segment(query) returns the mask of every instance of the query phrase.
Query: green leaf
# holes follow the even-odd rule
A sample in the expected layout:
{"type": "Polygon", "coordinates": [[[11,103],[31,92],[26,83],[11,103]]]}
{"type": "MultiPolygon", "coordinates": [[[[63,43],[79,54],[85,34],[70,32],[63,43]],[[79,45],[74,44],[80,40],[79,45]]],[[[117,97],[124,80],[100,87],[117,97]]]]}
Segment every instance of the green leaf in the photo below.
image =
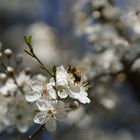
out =
{"type": "Polygon", "coordinates": [[[24,40],[26,43],[27,44],[31,44],[31,40],[32,36],[24,35],[24,40]]]}

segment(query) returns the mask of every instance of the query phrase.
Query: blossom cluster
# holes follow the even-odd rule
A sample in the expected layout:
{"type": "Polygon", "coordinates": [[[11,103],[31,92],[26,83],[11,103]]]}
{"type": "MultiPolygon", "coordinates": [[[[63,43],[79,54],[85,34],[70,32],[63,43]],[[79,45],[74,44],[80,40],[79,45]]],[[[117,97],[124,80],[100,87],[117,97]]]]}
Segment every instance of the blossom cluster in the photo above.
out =
{"type": "MultiPolygon", "coordinates": [[[[86,45],[86,50],[83,55],[84,55],[83,59],[75,60],[72,61],[72,65],[74,63],[83,65],[89,69],[89,77],[95,77],[104,73],[115,73],[119,71],[123,71],[128,63],[134,60],[137,55],[138,57],[140,53],[139,40],[140,29],[139,10],[139,6],[140,2],[136,0],[133,0],[130,2],[124,0],[124,4],[120,5],[118,1],[102,0],[92,0],[84,1],[80,0],[77,2],[75,2],[73,9],[75,13],[75,18],[74,16],[75,23],[74,28],[75,26],[75,33],[81,40],[85,39],[86,45]],[[90,9],[89,7],[90,4],[90,9]]],[[[133,69],[134,70],[139,70],[139,59],[133,69]]]]}
{"type": "Polygon", "coordinates": [[[56,120],[60,121],[64,121],[66,117],[66,114],[69,109],[71,109],[70,106],[66,105],[66,101],[72,101],[72,99],[77,100],[83,104],[90,103],[90,99],[88,97],[87,90],[89,86],[87,82],[77,69],[73,67],[68,67],[67,69],[62,65],[54,69],[54,77],[50,78],[49,82],[42,82],[35,80],[34,79],[31,83],[31,91],[27,92],[25,95],[26,100],[29,102],[36,102],[36,105],[38,109],[38,112],[34,119],[34,122],[37,123],[41,124],[45,124],[46,128],[51,132],[56,130],[56,120]]]}
{"type": "MultiPolygon", "coordinates": [[[[15,79],[18,84],[18,86],[15,82],[12,77],[8,75],[5,73],[0,73],[0,97],[1,107],[0,109],[2,113],[0,115],[0,130],[2,130],[5,128],[12,127],[16,128],[21,132],[23,133],[26,132],[31,125],[32,123],[32,119],[34,112],[34,110],[33,105],[30,105],[30,110],[28,109],[29,105],[25,99],[23,95],[23,94],[29,90],[29,84],[31,80],[31,76],[24,71],[21,71],[19,74],[15,75],[15,79]],[[23,90],[20,90],[21,89],[23,90]]],[[[8,69],[12,69],[13,68],[8,67],[8,69]]]]}
{"type": "Polygon", "coordinates": [[[5,109],[4,113],[0,115],[0,123],[6,127],[13,126],[17,128],[21,132],[26,132],[30,126],[34,115],[34,122],[45,126],[48,130],[52,132],[56,130],[57,124],[56,120],[63,121],[66,119],[68,111],[74,110],[78,108],[79,104],[78,102],[85,104],[90,102],[87,91],[89,87],[89,85],[85,76],[79,68],[74,67],[70,66],[66,68],[62,65],[58,67],[54,66],[52,70],[49,70],[39,59],[34,52],[31,42],[31,36],[25,36],[25,41],[29,48],[29,50],[25,50],[26,53],[37,60],[39,63],[41,68],[51,76],[49,80],[46,76],[40,74],[36,74],[32,75],[31,69],[27,67],[23,69],[23,68],[20,64],[23,62],[22,57],[18,56],[15,60],[15,66],[13,65],[12,60],[13,53],[11,49],[5,49],[4,52],[1,52],[0,63],[4,72],[0,74],[0,96],[6,100],[3,104],[2,109],[5,109]],[[28,107],[30,104],[30,110],[28,107]],[[26,115],[30,115],[27,117],[26,115]]]}

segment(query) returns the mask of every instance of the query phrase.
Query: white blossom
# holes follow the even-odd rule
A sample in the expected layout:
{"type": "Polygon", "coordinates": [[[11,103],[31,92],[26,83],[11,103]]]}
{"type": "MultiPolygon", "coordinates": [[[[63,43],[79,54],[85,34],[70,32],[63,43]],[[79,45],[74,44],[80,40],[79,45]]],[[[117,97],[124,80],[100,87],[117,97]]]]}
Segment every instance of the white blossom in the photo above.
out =
{"type": "MultiPolygon", "coordinates": [[[[91,100],[87,97],[88,95],[86,91],[88,87],[82,84],[82,82],[76,83],[75,82],[75,78],[72,74],[67,72],[67,71],[62,64],[60,67],[57,67],[56,72],[56,87],[58,95],[61,99],[68,97],[68,95],[72,98],[77,99],[82,103],[89,103],[90,101],[91,100]]],[[[83,77],[85,76],[81,75],[81,79],[85,79],[83,77]]]]}
{"type": "Polygon", "coordinates": [[[81,82],[77,84],[70,84],[69,89],[69,95],[70,97],[78,100],[82,103],[84,104],[89,103],[90,103],[90,98],[89,100],[87,91],[88,87],[87,83],[85,84],[84,84],[81,82]]]}
{"type": "Polygon", "coordinates": [[[61,121],[63,121],[66,117],[65,106],[64,102],[60,101],[56,101],[48,102],[44,100],[41,100],[37,102],[37,105],[40,111],[41,112],[38,112],[34,119],[34,122],[37,123],[41,124],[45,124],[46,128],[51,132],[55,131],[57,126],[56,121],[56,120],[61,121]]]}
{"type": "Polygon", "coordinates": [[[25,133],[31,125],[33,116],[34,114],[34,108],[33,104],[31,105],[30,103],[30,109],[29,107],[29,103],[28,105],[26,101],[23,97],[21,93],[20,95],[19,93],[13,98],[12,98],[7,107],[7,111],[5,116],[4,121],[5,122],[7,126],[13,126],[19,130],[17,131],[23,132],[21,133],[25,133]]]}
{"type": "Polygon", "coordinates": [[[29,85],[29,84],[31,80],[31,79],[30,75],[28,75],[24,72],[26,71],[21,71],[20,73],[16,78],[16,80],[19,86],[23,88],[25,89],[23,90],[26,90],[28,85],[29,85]]]}
{"type": "Polygon", "coordinates": [[[48,97],[54,99],[56,99],[57,96],[56,95],[53,91],[53,93],[46,88],[48,87],[47,84],[43,84],[43,83],[37,81],[33,81],[32,83],[31,81],[31,87],[32,91],[26,93],[25,97],[27,101],[32,102],[36,101],[37,100],[42,97],[45,98],[47,97],[48,99],[48,97]]]}
{"type": "Polygon", "coordinates": [[[1,86],[0,89],[0,94],[4,95],[5,96],[14,95],[17,89],[17,86],[12,79],[8,79],[5,84],[6,85],[1,86]]]}

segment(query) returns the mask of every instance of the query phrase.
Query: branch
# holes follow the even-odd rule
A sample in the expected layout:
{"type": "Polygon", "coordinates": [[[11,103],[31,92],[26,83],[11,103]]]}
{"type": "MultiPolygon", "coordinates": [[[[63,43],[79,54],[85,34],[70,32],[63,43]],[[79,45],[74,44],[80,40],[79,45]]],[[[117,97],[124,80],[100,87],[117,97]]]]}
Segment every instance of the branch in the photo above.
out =
{"type": "Polygon", "coordinates": [[[26,140],[31,140],[43,130],[45,126],[45,124],[42,124],[39,129],[35,131],[32,135],[28,136],[28,139],[26,140]]]}
{"type": "Polygon", "coordinates": [[[96,81],[100,80],[102,77],[109,76],[114,77],[121,73],[127,73],[127,71],[130,71],[132,67],[136,60],[138,60],[140,57],[140,53],[138,53],[138,55],[132,60],[128,63],[125,62],[127,61],[122,61],[124,66],[124,69],[121,70],[116,72],[112,72],[104,73],[104,72],[90,79],[89,82],[96,81]]]}
{"type": "Polygon", "coordinates": [[[47,68],[46,67],[40,60],[35,53],[33,49],[33,47],[31,43],[31,36],[24,36],[24,40],[28,47],[29,47],[29,51],[25,50],[24,51],[29,55],[35,59],[36,59],[38,63],[39,63],[41,68],[48,72],[53,78],[54,76],[51,71],[47,68]]]}
{"type": "Polygon", "coordinates": [[[95,82],[99,80],[103,77],[108,76],[114,77],[121,73],[124,73],[124,70],[119,70],[121,71],[114,72],[102,73],[94,77],[89,80],[89,83],[92,83],[94,80],[95,82]]]}

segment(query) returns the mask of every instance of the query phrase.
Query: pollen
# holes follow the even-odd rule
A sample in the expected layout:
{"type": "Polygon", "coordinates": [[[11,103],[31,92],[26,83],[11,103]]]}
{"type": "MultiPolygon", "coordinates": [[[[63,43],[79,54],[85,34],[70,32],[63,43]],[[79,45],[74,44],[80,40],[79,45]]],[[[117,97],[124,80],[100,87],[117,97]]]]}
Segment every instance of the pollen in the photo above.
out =
{"type": "Polygon", "coordinates": [[[48,95],[48,90],[46,88],[42,90],[43,95],[48,95]]]}
{"type": "Polygon", "coordinates": [[[52,110],[48,109],[50,110],[47,110],[47,114],[52,114],[53,113],[52,110]]]}

